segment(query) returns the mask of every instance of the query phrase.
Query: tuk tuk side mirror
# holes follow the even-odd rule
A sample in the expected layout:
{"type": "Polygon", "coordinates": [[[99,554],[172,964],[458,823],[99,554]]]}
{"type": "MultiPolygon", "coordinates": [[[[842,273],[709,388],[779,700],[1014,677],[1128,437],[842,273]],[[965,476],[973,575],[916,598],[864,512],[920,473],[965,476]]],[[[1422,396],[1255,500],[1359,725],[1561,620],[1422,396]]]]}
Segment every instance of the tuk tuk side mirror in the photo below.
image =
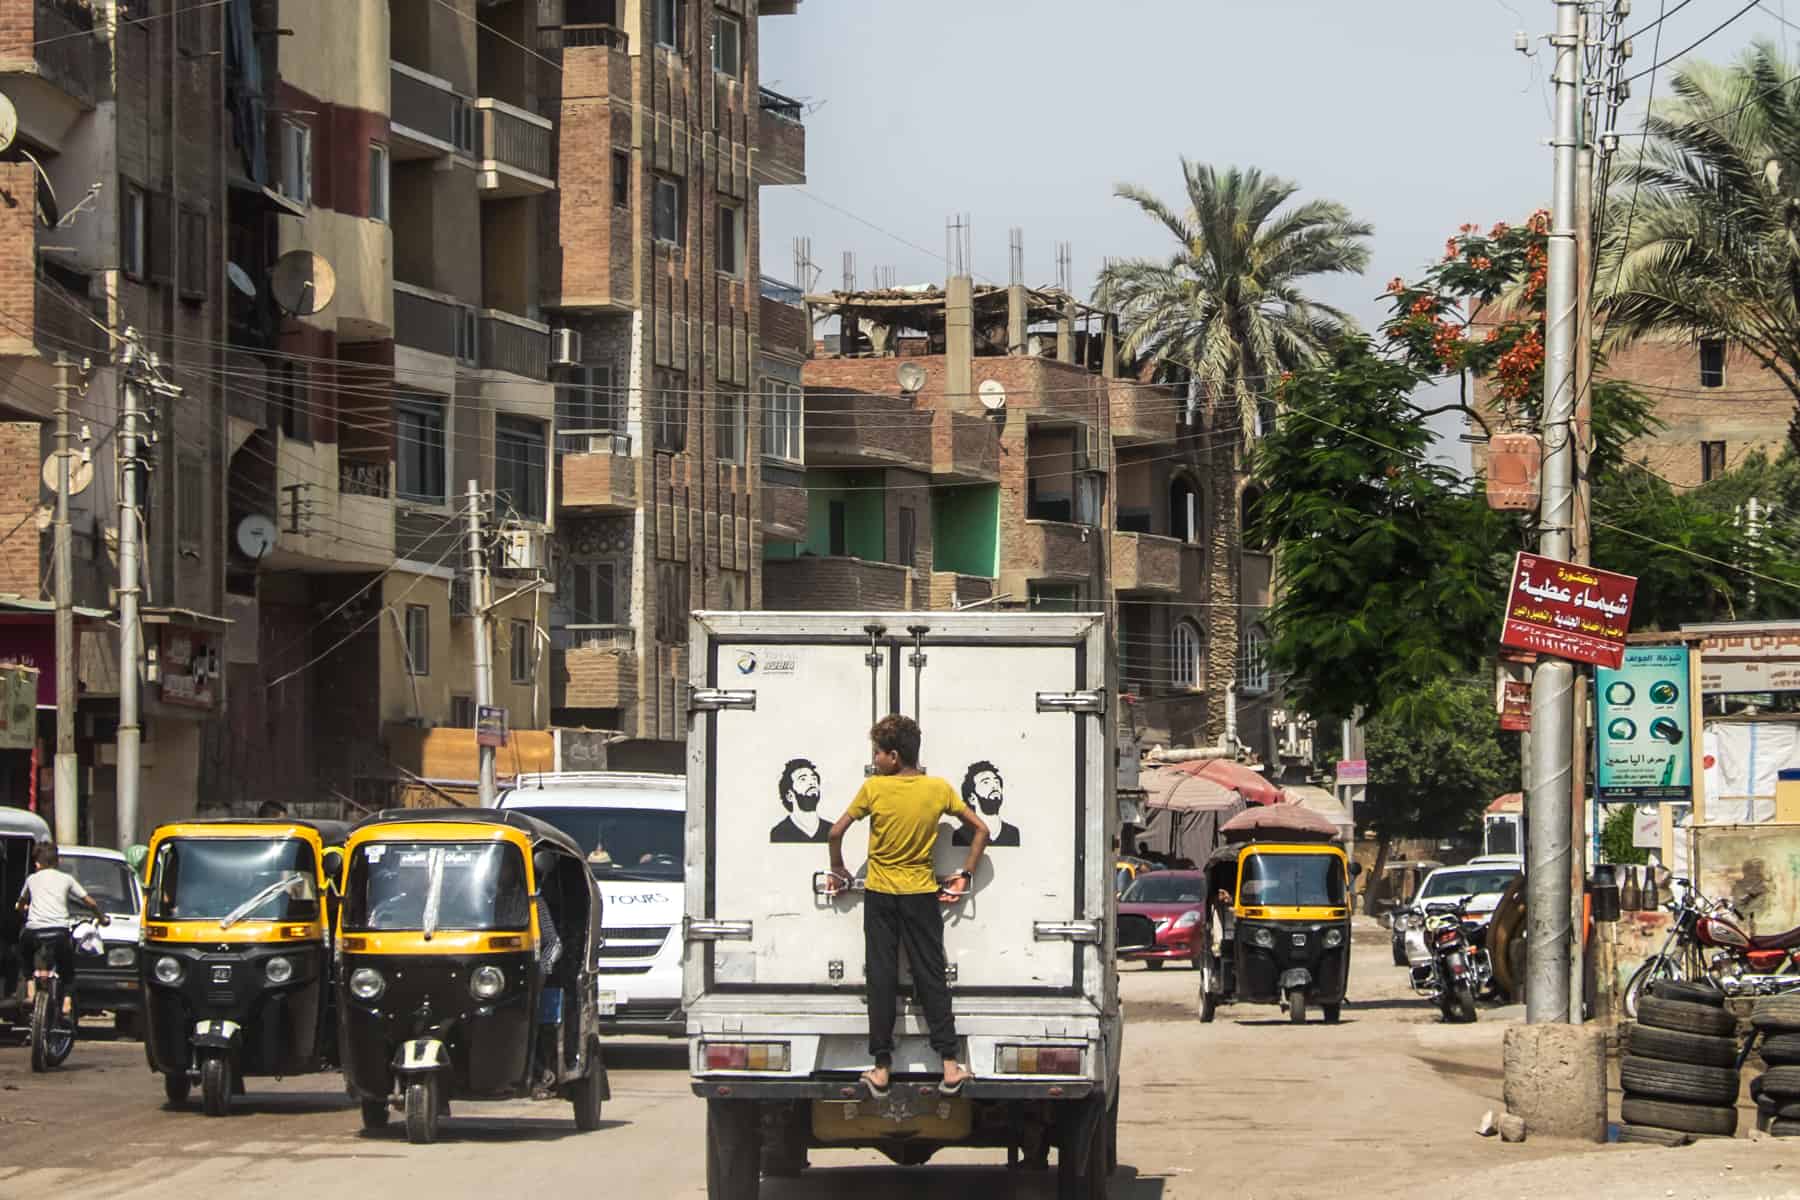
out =
{"type": "Polygon", "coordinates": [[[1349,865],[1349,874],[1352,879],[1359,877],[1363,872],[1364,868],[1360,862],[1352,861],[1349,865]]]}
{"type": "Polygon", "coordinates": [[[322,866],[325,876],[325,885],[328,892],[334,895],[341,894],[341,878],[344,862],[344,851],[338,847],[329,847],[324,850],[321,857],[322,866]]]}

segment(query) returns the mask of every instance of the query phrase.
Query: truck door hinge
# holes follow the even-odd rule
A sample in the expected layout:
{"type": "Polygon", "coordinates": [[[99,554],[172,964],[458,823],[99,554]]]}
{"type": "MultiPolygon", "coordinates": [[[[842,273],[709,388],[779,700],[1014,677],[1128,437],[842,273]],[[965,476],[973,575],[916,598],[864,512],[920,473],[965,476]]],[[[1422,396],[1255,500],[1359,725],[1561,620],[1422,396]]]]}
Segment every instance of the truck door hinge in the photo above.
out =
{"type": "Polygon", "coordinates": [[[1074,921],[1040,921],[1033,924],[1034,939],[1040,941],[1064,939],[1080,942],[1098,943],[1102,940],[1100,922],[1091,920],[1074,921]]]}
{"type": "Polygon", "coordinates": [[[1106,694],[1103,689],[1081,691],[1057,691],[1036,693],[1036,710],[1040,713],[1056,713],[1054,712],[1105,714],[1107,710],[1106,694]]]}
{"type": "Polygon", "coordinates": [[[753,936],[753,921],[715,920],[686,918],[684,922],[684,937],[690,941],[719,940],[750,940],[753,936]]]}
{"type": "Polygon", "coordinates": [[[757,691],[748,689],[690,688],[688,708],[690,712],[717,711],[731,709],[752,711],[756,709],[757,691]]]}

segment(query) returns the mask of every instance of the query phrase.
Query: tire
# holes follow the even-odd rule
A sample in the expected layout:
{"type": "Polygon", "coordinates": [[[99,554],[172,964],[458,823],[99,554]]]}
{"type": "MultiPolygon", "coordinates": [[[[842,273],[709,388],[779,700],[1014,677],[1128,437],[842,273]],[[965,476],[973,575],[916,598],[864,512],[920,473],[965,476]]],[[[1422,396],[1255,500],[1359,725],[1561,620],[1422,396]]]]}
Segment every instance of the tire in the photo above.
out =
{"type": "Polygon", "coordinates": [[[1106,1167],[1109,1178],[1118,1168],[1118,1147],[1119,1097],[1115,1096],[1110,1106],[1105,1121],[1107,1146],[1106,1167]]]}
{"type": "Polygon", "coordinates": [[[1630,978],[1624,996],[1623,1005],[1627,1018],[1639,1019],[1639,1005],[1650,983],[1661,980],[1675,981],[1679,976],[1679,967],[1672,957],[1661,955],[1654,955],[1643,962],[1630,978]]]}
{"type": "Polygon", "coordinates": [[[1725,1067],[1707,1066],[1630,1056],[1625,1056],[1620,1065],[1621,1088],[1628,1095],[1654,1099],[1662,1099],[1703,1106],[1735,1105],[1741,1081],[1737,1070],[1725,1067]]]}
{"type": "Polygon", "coordinates": [[[1735,1037],[1737,1026],[1736,1018],[1727,1010],[1681,1001],[1664,1000],[1653,996],[1645,996],[1639,1001],[1637,1019],[1639,1025],[1713,1037],[1735,1037]]]}
{"type": "Polygon", "coordinates": [[[437,1140],[439,1129],[439,1110],[438,1095],[441,1084],[435,1073],[428,1072],[413,1078],[407,1083],[405,1091],[405,1124],[408,1141],[412,1144],[432,1144],[437,1140]]]}
{"type": "Polygon", "coordinates": [[[1781,1066],[1800,1065],[1800,1033],[1782,1033],[1768,1035],[1762,1039],[1757,1048],[1764,1062],[1771,1066],[1781,1066]]]}
{"type": "Polygon", "coordinates": [[[1078,1165],[1081,1156],[1073,1143],[1082,1131],[1083,1121],[1078,1119],[1066,1121],[1058,1151],[1058,1200],[1104,1200],[1108,1193],[1109,1173],[1108,1169],[1107,1122],[1104,1113],[1088,1132],[1086,1163],[1078,1165]]]}
{"type": "Polygon", "coordinates": [[[1753,1006],[1751,1021],[1755,1028],[1770,1032],[1789,1032],[1800,1031],[1800,996],[1784,995],[1759,998],[1753,1006]]]}
{"type": "Polygon", "coordinates": [[[1306,1023],[1307,1014],[1306,1009],[1306,994],[1303,988],[1295,988],[1289,990],[1287,994],[1290,1022],[1296,1025],[1302,1025],[1306,1023]]]}
{"type": "Polygon", "coordinates": [[[1146,959],[1145,962],[1146,969],[1153,971],[1158,971],[1164,968],[1165,961],[1161,959],[1146,959]]]}
{"type": "Polygon", "coordinates": [[[1201,976],[1199,983],[1198,1016],[1201,1023],[1210,1023],[1214,1021],[1219,1000],[1215,987],[1216,981],[1212,955],[1203,951],[1202,957],[1196,960],[1199,965],[1201,976]]]}
{"type": "Polygon", "coordinates": [[[1403,939],[1395,938],[1392,942],[1392,951],[1393,965],[1397,967],[1404,967],[1410,964],[1405,951],[1403,939]]]}
{"type": "Polygon", "coordinates": [[[1472,990],[1467,981],[1454,984],[1450,1007],[1455,1014],[1453,1019],[1462,1023],[1475,1023],[1478,1017],[1472,990]]]}
{"type": "Polygon", "coordinates": [[[31,1071],[41,1073],[50,1069],[48,1046],[51,1035],[50,995],[40,988],[34,999],[29,1027],[31,1071]]]}
{"type": "Polygon", "coordinates": [[[142,1014],[134,1012],[115,1012],[113,1025],[115,1034],[122,1038],[141,1041],[143,1026],[142,1014]]]}
{"type": "Polygon", "coordinates": [[[757,1104],[753,1101],[708,1099],[707,1104],[707,1200],[756,1200],[759,1191],[761,1126],[757,1104]]]}
{"type": "Polygon", "coordinates": [[[1328,1024],[1338,1024],[1341,1016],[1341,1004],[1325,1004],[1321,1006],[1324,1020],[1328,1024]]]}
{"type": "Polygon", "coordinates": [[[1800,1101],[1779,1101],[1772,1097],[1757,1100],[1758,1112],[1774,1119],[1800,1121],[1800,1101]]]}
{"type": "Polygon", "coordinates": [[[370,1132],[379,1131],[387,1128],[391,1115],[391,1109],[387,1099],[377,1100],[365,1099],[361,1101],[361,1121],[363,1130],[370,1132]]]}
{"type": "Polygon", "coordinates": [[[1760,1086],[1757,1090],[1758,1097],[1767,1097],[1783,1103],[1800,1099],[1800,1066],[1772,1066],[1760,1076],[1760,1086]]]}
{"type": "Polygon", "coordinates": [[[1636,1143],[1651,1144],[1673,1147],[1691,1144],[1694,1138],[1693,1134],[1650,1126],[1622,1124],[1618,1127],[1618,1141],[1622,1143],[1636,1143]]]}
{"type": "Polygon", "coordinates": [[[202,1110],[208,1117],[222,1117],[229,1114],[233,1085],[229,1059],[225,1055],[214,1053],[206,1056],[201,1063],[202,1110]]]}
{"type": "Polygon", "coordinates": [[[1705,1106],[1642,1098],[1627,1094],[1621,1104],[1621,1119],[1623,1123],[1650,1126],[1693,1133],[1729,1137],[1736,1133],[1738,1114],[1736,1107],[1705,1106]]]}
{"type": "Polygon", "coordinates": [[[811,1106],[807,1101],[789,1104],[770,1104],[762,1106],[762,1136],[761,1167],[763,1176],[769,1178],[798,1178],[808,1166],[809,1134],[811,1106]]]}
{"type": "Polygon", "coordinates": [[[191,1088],[190,1078],[185,1071],[165,1073],[162,1078],[166,1102],[169,1107],[177,1109],[185,1107],[189,1099],[191,1088]]]}
{"type": "Polygon", "coordinates": [[[1736,1066],[1739,1050],[1735,1038],[1705,1036],[1639,1025],[1631,1027],[1625,1040],[1624,1053],[1640,1058],[1716,1067],[1732,1067],[1736,1066]]]}
{"type": "Polygon", "coordinates": [[[1670,978],[1651,981],[1648,987],[1649,994],[1660,999],[1702,1004],[1716,1008],[1724,1008],[1725,994],[1709,982],[1688,982],[1670,978]]]}
{"type": "Polygon", "coordinates": [[[591,1132],[600,1129],[604,1090],[604,1077],[597,1054],[591,1054],[588,1072],[574,1086],[572,1098],[575,1123],[578,1131],[591,1132]]]}
{"type": "Polygon", "coordinates": [[[1768,1131],[1773,1137],[1800,1137],[1800,1120],[1778,1118],[1770,1123],[1768,1131]]]}

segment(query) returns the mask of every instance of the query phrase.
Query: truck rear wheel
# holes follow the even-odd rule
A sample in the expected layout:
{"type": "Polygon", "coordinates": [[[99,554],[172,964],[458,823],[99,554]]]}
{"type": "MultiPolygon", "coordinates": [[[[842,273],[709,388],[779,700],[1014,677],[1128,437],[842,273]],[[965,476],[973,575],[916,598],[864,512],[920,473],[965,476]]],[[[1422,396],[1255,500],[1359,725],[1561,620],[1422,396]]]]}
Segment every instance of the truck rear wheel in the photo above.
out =
{"type": "Polygon", "coordinates": [[[1108,1193],[1112,1150],[1109,1144],[1109,1130],[1115,1113],[1104,1112],[1090,1122],[1086,1113],[1070,1113],[1064,1124],[1058,1150],[1058,1200],[1104,1200],[1108,1193]]]}
{"type": "Polygon", "coordinates": [[[761,1131],[760,1114],[756,1102],[710,1099],[707,1103],[707,1192],[709,1200],[756,1200],[760,1183],[761,1131]]]}

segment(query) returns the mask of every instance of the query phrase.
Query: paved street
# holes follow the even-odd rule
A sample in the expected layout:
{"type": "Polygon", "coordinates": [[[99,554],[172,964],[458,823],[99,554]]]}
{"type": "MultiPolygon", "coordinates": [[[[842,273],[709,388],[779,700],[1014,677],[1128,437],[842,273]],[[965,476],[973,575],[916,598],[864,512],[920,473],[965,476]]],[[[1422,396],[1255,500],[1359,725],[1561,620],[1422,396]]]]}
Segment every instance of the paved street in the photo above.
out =
{"type": "MultiPolygon", "coordinates": [[[[1193,1020],[1193,973],[1127,968],[1128,1040],[1116,1196],[1139,1200],[1210,1197],[1333,1197],[1409,1193],[1436,1182],[1473,1195],[1755,1196],[1800,1194],[1800,1164],[1787,1166],[1795,1189],[1785,1188],[1780,1144],[1740,1140],[1680,1149],[1581,1146],[1537,1136],[1520,1147],[1477,1138],[1471,1130],[1483,1110],[1498,1105],[1503,1012],[1487,1011],[1473,1027],[1441,1025],[1434,1010],[1409,995],[1387,957],[1386,935],[1371,925],[1358,931],[1355,1002],[1340,1026],[1291,1027],[1275,1008],[1229,1008],[1211,1028],[1193,1020]]],[[[703,1107],[688,1091],[679,1044],[619,1043],[610,1046],[614,1095],[601,1132],[576,1134],[566,1105],[461,1105],[438,1146],[410,1147],[398,1129],[366,1138],[331,1076],[261,1083],[228,1120],[167,1111],[138,1044],[93,1040],[79,1045],[68,1069],[32,1077],[23,1047],[0,1046],[0,1196],[320,1195],[353,1179],[359,1195],[426,1190],[435,1198],[493,1196],[495,1187],[553,1195],[566,1186],[634,1197],[701,1197],[703,1107]]],[[[821,1152],[804,1179],[764,1183],[765,1200],[806,1200],[855,1194],[864,1200],[917,1196],[920,1176],[871,1154],[821,1152]]],[[[930,1170],[935,1199],[1053,1196],[1052,1176],[1010,1175],[991,1153],[943,1155],[930,1170]]]]}

